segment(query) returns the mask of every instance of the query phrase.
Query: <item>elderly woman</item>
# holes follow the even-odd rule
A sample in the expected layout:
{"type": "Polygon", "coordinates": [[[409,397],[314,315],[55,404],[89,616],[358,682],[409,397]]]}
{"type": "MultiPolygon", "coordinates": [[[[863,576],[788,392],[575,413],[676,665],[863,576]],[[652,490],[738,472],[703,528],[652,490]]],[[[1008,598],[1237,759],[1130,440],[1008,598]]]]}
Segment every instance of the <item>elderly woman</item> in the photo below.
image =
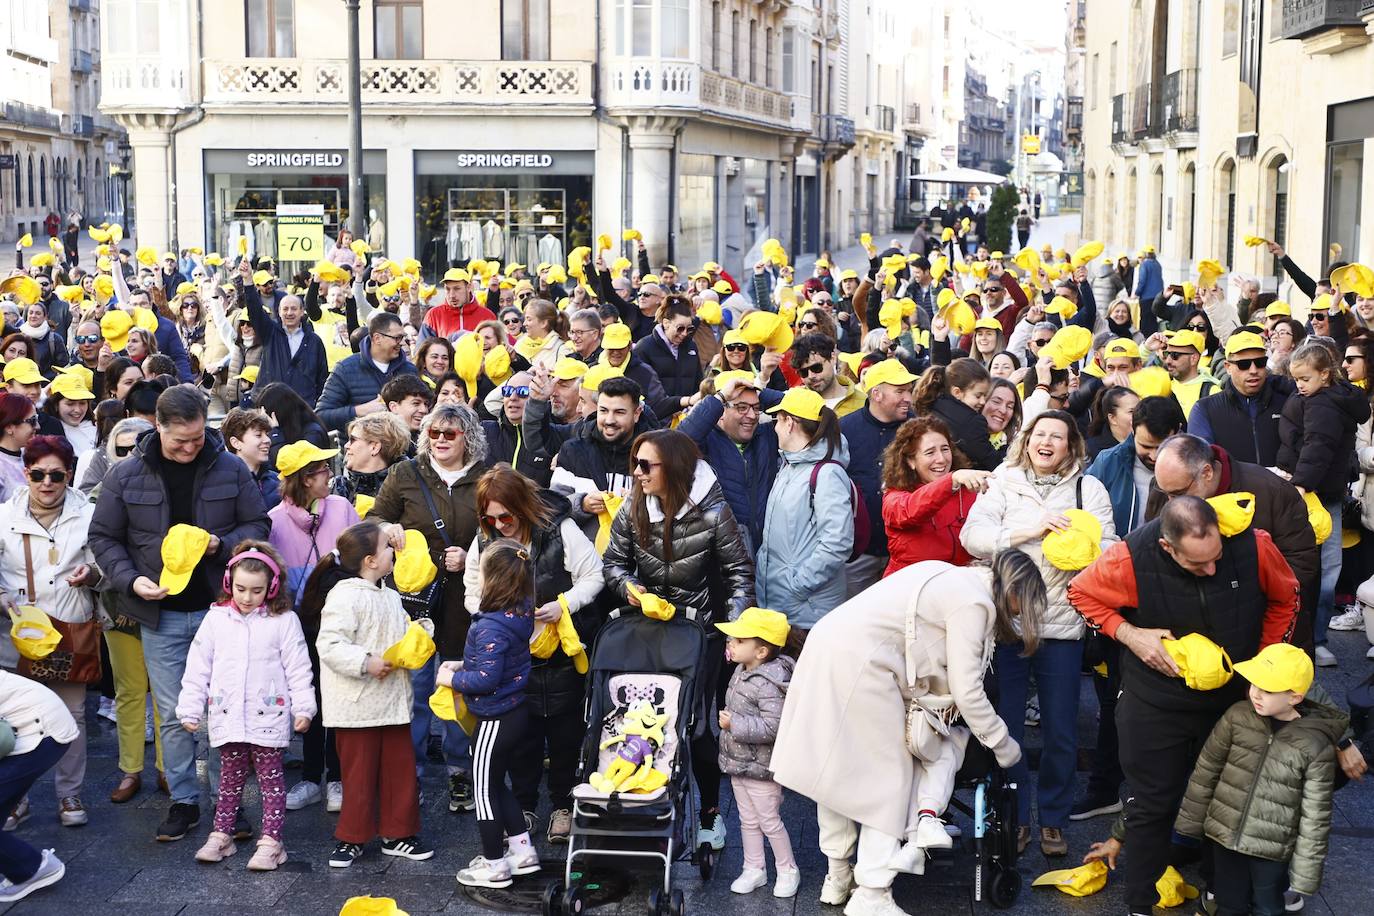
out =
{"type": "MultiPolygon", "coordinates": [[[[429,612],[434,622],[438,655],[413,675],[414,703],[411,731],[418,761],[424,759],[432,715],[427,701],[434,689],[434,675],[440,659],[461,659],[471,618],[465,607],[463,577],[467,548],[478,533],[477,483],[486,468],[487,444],[477,415],[464,405],[438,407],[423,419],[416,459],[395,467],[382,485],[369,517],[423,533],[432,560],[440,572],[429,612]]],[[[452,812],[475,809],[469,748],[465,735],[454,723],[446,723],[444,749],[450,777],[449,808],[452,812]]]]}
{"type": "Polygon", "coordinates": [[[1101,547],[1116,540],[1112,507],[1107,491],[1097,479],[1085,475],[1085,445],[1074,418],[1065,411],[1050,408],[1029,421],[1007,461],[995,471],[989,490],[975,503],[961,532],[962,546],[975,558],[988,559],[1009,548],[1020,548],[1035,561],[1045,582],[1049,601],[1038,651],[1029,656],[1021,644],[1002,645],[997,649],[998,710],[1018,742],[1023,734],[1029,677],[1034,673],[1038,688],[1044,750],[1038,772],[1038,790],[1033,793],[1029,769],[1023,761],[1009,773],[1019,787],[1019,847],[1029,845],[1031,796],[1037,794],[1042,852],[1048,856],[1062,856],[1068,850],[1062,834],[1072,808],[1076,777],[1076,728],[1085,625],[1082,618],[1068,602],[1066,588],[1075,571],[1057,568],[1045,556],[1041,547],[1047,534],[1071,527],[1065,511],[1077,508],[1091,513],[1102,527],[1101,547]]]}
{"type": "MultiPolygon", "coordinates": [[[[88,818],[81,796],[86,770],[85,698],[89,684],[100,681],[99,625],[96,621],[93,587],[99,578],[88,543],[88,530],[94,506],[82,493],[68,486],[75,470],[75,457],[69,443],[60,437],[36,436],[24,448],[24,467],[28,485],[0,507],[0,603],[9,609],[24,603],[38,606],[67,629],[56,651],[43,661],[17,660],[12,643],[6,639],[0,664],[44,683],[58,695],[76,720],[79,733],[55,767],[55,784],[60,824],[67,826],[86,825],[88,818]]],[[[18,807],[27,809],[26,799],[18,807]]]]}
{"type": "Polygon", "coordinates": [[[405,456],[411,445],[410,433],[405,423],[398,415],[388,412],[375,412],[356,419],[349,424],[344,452],[344,473],[334,478],[332,492],[354,502],[358,496],[376,497],[394,464],[405,456]]]}
{"type": "MultiPolygon", "coordinates": [[[[753,567],[744,538],[714,474],[691,439],[681,431],[662,429],[644,433],[630,446],[634,481],[630,496],[612,523],[609,543],[604,554],[606,584],[618,600],[639,606],[638,591],[647,590],[675,605],[680,612],[691,607],[708,631],[707,648],[699,676],[713,702],[723,660],[724,638],[710,623],[736,617],[754,603],[753,567]]],[[[725,822],[719,811],[720,772],[718,761],[718,743],[709,723],[717,709],[704,701],[697,717],[698,729],[691,737],[692,763],[701,798],[700,828],[696,840],[722,850],[725,840],[725,822]]]]}
{"type": "Polygon", "coordinates": [[[883,455],[883,520],[887,533],[890,559],[884,577],[923,560],[939,560],[959,566],[969,565],[971,558],[959,542],[960,531],[979,495],[986,491],[991,472],[969,468],[969,462],[953,443],[947,426],[937,417],[923,416],[904,422],[883,455]]]}
{"type": "MultiPolygon", "coordinates": [[[[114,703],[118,748],[118,765],[122,777],[109,799],[116,804],[128,802],[138,794],[142,786],[141,775],[144,765],[146,736],[151,694],[144,659],[139,623],[121,612],[125,596],[105,590],[101,595],[102,605],[111,622],[104,632],[115,692],[114,703]]],[[[105,472],[132,452],[139,436],[153,428],[148,421],[136,418],[124,418],[114,424],[98,454],[103,455],[102,469],[87,494],[94,505],[105,472]]],[[[162,747],[159,712],[154,705],[151,709],[158,787],[166,792],[166,783],[162,771],[162,747]]]]}
{"type": "MultiPolygon", "coordinates": [[[[484,473],[477,486],[477,500],[481,529],[468,550],[464,572],[465,604],[470,615],[478,612],[482,592],[480,552],[496,539],[511,538],[527,546],[536,570],[535,620],[537,628],[555,627],[565,612],[589,646],[598,623],[593,603],[604,587],[601,560],[594,547],[572,518],[568,498],[549,490],[540,490],[533,481],[504,464],[484,473]]],[[[572,659],[559,648],[546,658],[534,657],[526,694],[531,713],[523,747],[511,768],[512,787],[528,822],[535,821],[544,760],[548,760],[548,788],[552,809],[547,832],[549,843],[567,843],[571,829],[572,790],[576,783],[578,755],[586,729],[581,713],[585,679],[575,669],[572,659]]]]}
{"type": "Polygon", "coordinates": [[[773,750],[772,766],[776,782],[816,801],[821,846],[829,865],[819,902],[840,907],[853,895],[856,913],[898,913],[890,893],[899,860],[914,871],[925,849],[950,846],[942,824],[935,819],[947,806],[970,736],[992,752],[1001,767],[1010,767],[1021,758],[1021,748],[983,690],[983,680],[997,646],[1014,645],[1034,649],[1046,603],[1045,587],[1032,560],[1020,551],[1005,550],[995,558],[990,569],[961,568],[930,560],[904,568],[850,599],[821,620],[810,636],[792,678],[773,750]],[[919,759],[905,743],[908,703],[925,697],[940,698],[956,710],[964,725],[952,727],[948,739],[923,748],[919,759]]]}

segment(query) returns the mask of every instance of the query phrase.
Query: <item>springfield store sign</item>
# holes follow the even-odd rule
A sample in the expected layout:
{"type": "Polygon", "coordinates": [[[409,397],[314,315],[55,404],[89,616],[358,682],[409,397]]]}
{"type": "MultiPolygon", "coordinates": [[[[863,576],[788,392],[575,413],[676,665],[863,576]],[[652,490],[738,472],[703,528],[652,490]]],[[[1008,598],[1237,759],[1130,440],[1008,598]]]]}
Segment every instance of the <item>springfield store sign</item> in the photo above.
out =
{"type": "Polygon", "coordinates": [[[457,156],[457,164],[460,169],[489,168],[513,168],[548,169],[554,165],[554,157],[546,153],[464,153],[457,156]]]}
{"type": "Polygon", "coordinates": [[[283,152],[279,153],[249,153],[245,164],[250,168],[339,168],[344,165],[345,157],[342,152],[283,152]]]}

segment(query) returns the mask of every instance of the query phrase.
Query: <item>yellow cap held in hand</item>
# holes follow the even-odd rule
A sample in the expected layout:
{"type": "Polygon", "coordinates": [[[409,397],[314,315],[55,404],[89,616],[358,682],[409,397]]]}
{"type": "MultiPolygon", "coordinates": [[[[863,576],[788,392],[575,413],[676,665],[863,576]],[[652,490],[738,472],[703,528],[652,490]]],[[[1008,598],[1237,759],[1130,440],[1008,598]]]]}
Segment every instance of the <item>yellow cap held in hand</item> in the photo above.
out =
{"type": "Polygon", "coordinates": [[[385,650],[382,655],[383,660],[396,668],[415,670],[422,668],[435,653],[436,646],[430,633],[423,624],[430,621],[418,621],[411,621],[403,637],[385,650]]]}
{"type": "Polygon", "coordinates": [[[162,542],[160,551],[163,566],[158,585],[167,589],[169,595],[180,594],[186,587],[194,570],[204,555],[209,543],[210,535],[208,531],[195,526],[178,523],[169,529],[162,542]]]}
{"type": "Polygon", "coordinates": [[[1046,559],[1059,570],[1078,571],[1090,565],[1101,553],[1100,543],[1102,536],[1102,525],[1095,516],[1084,510],[1075,508],[1066,510],[1064,514],[1070,521],[1069,529],[1052,531],[1042,541],[1042,551],[1046,559]]]}
{"type": "Polygon", "coordinates": [[[1190,633],[1177,640],[1161,640],[1162,645],[1178,666],[1180,675],[1189,688],[1201,691],[1208,691],[1220,688],[1229,682],[1234,672],[1231,661],[1224,649],[1201,633],[1190,633]]]}
{"type": "Polygon", "coordinates": [[[1246,492],[1222,493],[1209,498],[1205,501],[1211,505],[1217,516],[1219,530],[1222,536],[1227,537],[1235,536],[1251,526],[1255,510],[1255,497],[1253,493],[1246,492]]]}
{"type": "Polygon", "coordinates": [[[457,722],[466,734],[472,735],[477,725],[476,717],[468,710],[464,697],[445,685],[438,685],[429,699],[429,706],[436,716],[446,721],[457,722]]]}
{"type": "Polygon", "coordinates": [[[1324,543],[1330,536],[1333,529],[1331,515],[1322,504],[1316,493],[1309,491],[1303,496],[1307,508],[1308,518],[1314,533],[1317,545],[1324,543]]]}
{"type": "Polygon", "coordinates": [[[648,591],[639,589],[632,584],[628,588],[638,599],[640,608],[646,616],[663,621],[669,621],[675,614],[677,609],[673,604],[648,591]]]}
{"type": "Polygon", "coordinates": [[[35,606],[22,605],[10,611],[11,623],[11,640],[22,657],[31,660],[39,660],[45,658],[53,652],[61,642],[61,634],[52,624],[47,614],[35,606]]]}
{"type": "Polygon", "coordinates": [[[414,529],[406,529],[404,545],[401,550],[396,553],[393,578],[398,591],[410,594],[416,593],[429,586],[437,576],[438,569],[431,557],[427,541],[423,533],[414,529]]]}

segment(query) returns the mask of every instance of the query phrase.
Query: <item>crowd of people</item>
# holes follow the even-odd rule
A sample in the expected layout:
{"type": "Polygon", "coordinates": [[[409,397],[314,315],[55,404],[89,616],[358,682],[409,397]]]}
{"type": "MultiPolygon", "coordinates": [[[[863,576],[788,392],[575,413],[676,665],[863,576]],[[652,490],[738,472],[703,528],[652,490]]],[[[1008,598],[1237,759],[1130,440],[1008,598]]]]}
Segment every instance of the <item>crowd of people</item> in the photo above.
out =
{"type": "Polygon", "coordinates": [[[389,260],[343,232],[327,258],[289,277],[240,255],[124,249],[119,226],[92,227],[98,261],[89,272],[19,241],[14,272],[0,284],[4,394],[0,394],[0,602],[15,616],[15,639],[0,642],[0,718],[16,739],[0,763],[0,903],[60,881],[62,860],[22,841],[32,783],[52,768],[62,825],[87,824],[87,692],[117,727],[119,781],[108,801],[124,805],[142,796],[147,744],[155,745],[156,788],[171,800],[155,837],[169,843],[197,832],[207,787],[214,815],[196,860],[219,863],[257,833],[249,870],[279,868],[287,813],[320,804],[338,815],[329,867],[347,868],[379,839],[381,854],[426,860],[418,781],[427,760],[445,766],[449,812],[475,812],[482,841],[458,882],[497,889],[540,869],[536,842],[568,843],[587,730],[585,669],[572,653],[542,651],[554,631],[590,652],[606,615],[676,607],[706,628],[700,717],[682,740],[700,799],[697,843],[725,847],[724,776],[738,812],[745,867],[730,888],[741,895],[766,886],[772,847],[776,897],[797,895],[802,879],[780,811],[785,788],[813,800],[828,868],[819,899],[852,915],[899,915],[892,882],[953,842],[946,810],[965,754],[980,745],[1017,785],[1018,848],[1063,858],[1070,821],[1120,815],[1088,863],[1121,861],[1130,913],[1150,913],[1163,872],[1203,840],[1206,901],[1219,913],[1292,911],[1320,887],[1333,789],[1366,769],[1345,712],[1314,680],[1315,667],[1336,666],[1329,630],[1374,630],[1374,508],[1363,501],[1374,476],[1369,359],[1374,358],[1374,270],[1337,261],[1311,280],[1275,242],[1264,242],[1308,301],[1288,304],[1208,259],[1167,287],[1154,251],[1104,258],[1103,245],[990,252],[968,218],[906,248],[863,240],[869,261],[842,270],[825,254],[803,278],[774,239],[742,279],[712,261],[693,273],[651,262],[638,232],[570,252],[566,264],[458,263],[429,285],[414,259],[389,260]],[[19,634],[35,607],[61,638],[38,655],[19,634]],[[1096,735],[1078,734],[1085,675],[1098,702],[1096,735]],[[259,785],[263,817],[256,831],[241,806],[250,770],[259,785]],[[432,639],[433,656],[403,664],[395,646],[432,639]],[[1023,746],[1030,727],[1043,736],[1034,778],[1023,746]],[[284,761],[300,740],[301,779],[288,787],[284,761]],[[1076,780],[1080,746],[1093,762],[1085,792],[1076,780]],[[464,703],[452,717],[433,701],[448,689],[464,703]],[[208,754],[208,787],[197,777],[197,754],[208,754]]]}

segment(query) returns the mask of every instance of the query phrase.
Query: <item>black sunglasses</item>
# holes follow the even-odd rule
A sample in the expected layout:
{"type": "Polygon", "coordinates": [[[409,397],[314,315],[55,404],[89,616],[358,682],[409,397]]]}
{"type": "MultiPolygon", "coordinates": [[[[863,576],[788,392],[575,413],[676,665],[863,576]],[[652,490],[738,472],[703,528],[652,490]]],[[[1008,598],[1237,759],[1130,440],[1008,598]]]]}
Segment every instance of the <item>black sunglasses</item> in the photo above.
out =
{"type": "Polygon", "coordinates": [[[1242,371],[1249,371],[1252,367],[1262,369],[1267,368],[1267,356],[1247,359],[1235,359],[1231,360],[1231,364],[1242,371]]]}
{"type": "Polygon", "coordinates": [[[507,385],[502,385],[501,392],[502,397],[507,397],[516,396],[522,398],[528,398],[530,395],[530,387],[526,385],[517,386],[507,385]]]}
{"type": "Polygon", "coordinates": [[[647,476],[652,473],[653,468],[660,466],[664,462],[652,462],[643,458],[635,460],[635,467],[640,473],[647,476]]]}
{"type": "Polygon", "coordinates": [[[121,458],[125,457],[132,451],[135,446],[131,445],[123,446],[115,445],[115,453],[116,457],[121,458]]]}
{"type": "Polygon", "coordinates": [[[799,321],[796,326],[799,328],[816,328],[819,326],[817,322],[813,320],[807,321],[799,321]]]}
{"type": "Polygon", "coordinates": [[[1031,342],[1033,346],[1040,347],[1044,346],[1050,342],[1051,338],[1046,338],[1042,339],[1033,339],[1031,342]]]}
{"type": "Polygon", "coordinates": [[[723,349],[728,352],[735,352],[746,351],[750,348],[748,344],[736,343],[725,345],[723,349]]]}
{"type": "Polygon", "coordinates": [[[36,468],[31,468],[28,472],[28,478],[31,482],[40,483],[47,479],[54,483],[64,483],[67,479],[68,475],[65,470],[56,470],[46,471],[36,468]]]}
{"type": "Polygon", "coordinates": [[[822,362],[799,367],[797,370],[800,376],[804,378],[812,374],[821,374],[827,366],[822,362]]]}
{"type": "Polygon", "coordinates": [[[999,286],[990,286],[984,288],[983,291],[986,294],[996,293],[1003,292],[1003,287],[999,286]]]}
{"type": "Polygon", "coordinates": [[[507,325],[517,325],[521,324],[522,320],[521,318],[513,317],[507,317],[509,318],[503,319],[503,323],[507,325]]]}
{"type": "Polygon", "coordinates": [[[102,338],[101,335],[76,335],[75,340],[78,345],[85,344],[93,344],[101,342],[102,338]]]}

